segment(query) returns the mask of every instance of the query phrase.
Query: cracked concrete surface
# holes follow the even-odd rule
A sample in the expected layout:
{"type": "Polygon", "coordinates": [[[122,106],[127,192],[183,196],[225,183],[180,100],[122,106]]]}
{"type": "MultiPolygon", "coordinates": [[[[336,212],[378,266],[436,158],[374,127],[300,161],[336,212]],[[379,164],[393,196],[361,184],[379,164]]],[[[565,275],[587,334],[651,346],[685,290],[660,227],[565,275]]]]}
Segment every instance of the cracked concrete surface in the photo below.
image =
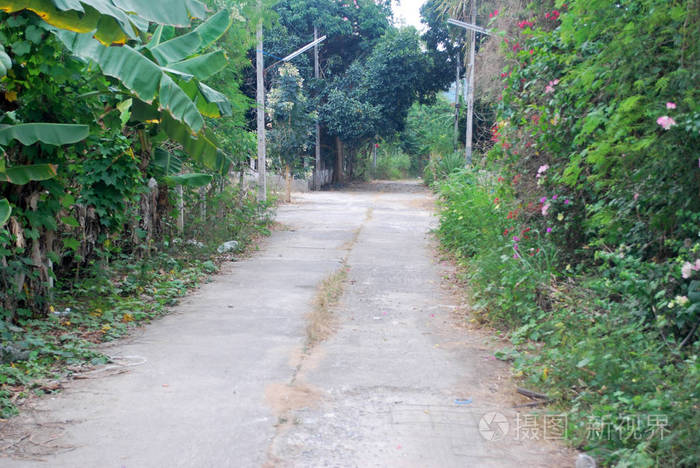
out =
{"type": "Polygon", "coordinates": [[[516,402],[505,364],[492,360],[493,348],[484,332],[455,327],[455,299],[441,284],[445,266],[437,265],[428,232],[438,222],[431,210],[430,194],[414,182],[367,184],[348,191],[296,194],[294,203],[280,208],[277,219],[289,229],[274,232],[253,257],[227,266],[226,270],[174,308],[174,312],[106,351],[133,364],[117,375],[71,382],[63,393],[39,400],[12,424],[34,430],[35,434],[16,445],[13,458],[0,458],[1,466],[102,467],[488,467],[573,466],[573,455],[555,442],[525,440],[515,426],[525,414],[509,408],[516,402]],[[339,268],[346,257],[349,269],[345,292],[334,311],[334,332],[323,342],[306,347],[306,317],[320,282],[339,268]],[[483,427],[483,417],[491,412],[504,415],[500,418],[483,427]],[[38,450],[30,444],[42,441],[55,449],[38,450]]]}

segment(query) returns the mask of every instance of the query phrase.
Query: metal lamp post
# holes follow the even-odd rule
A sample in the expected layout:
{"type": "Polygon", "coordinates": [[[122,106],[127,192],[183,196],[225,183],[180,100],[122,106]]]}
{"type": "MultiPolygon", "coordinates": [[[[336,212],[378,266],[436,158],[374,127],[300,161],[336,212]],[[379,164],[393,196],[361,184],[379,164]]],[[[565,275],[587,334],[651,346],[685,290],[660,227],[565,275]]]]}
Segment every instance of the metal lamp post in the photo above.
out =
{"type": "MultiPolygon", "coordinates": [[[[258,183],[259,187],[258,200],[265,201],[267,197],[266,172],[266,154],[264,105],[264,96],[265,92],[264,83],[264,69],[262,30],[262,20],[258,23],[257,34],[256,65],[257,90],[256,94],[257,110],[257,146],[258,168],[258,183]]],[[[281,62],[287,62],[304,52],[310,49],[326,39],[325,35],[298,49],[272,65],[281,62]]]]}

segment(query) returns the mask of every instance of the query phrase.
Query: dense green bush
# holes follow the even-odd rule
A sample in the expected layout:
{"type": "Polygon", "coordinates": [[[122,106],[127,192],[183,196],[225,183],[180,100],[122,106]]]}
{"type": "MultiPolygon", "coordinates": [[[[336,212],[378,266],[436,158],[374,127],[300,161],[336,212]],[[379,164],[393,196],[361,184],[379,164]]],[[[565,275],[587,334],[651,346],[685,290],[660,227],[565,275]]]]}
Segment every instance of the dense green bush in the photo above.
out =
{"type": "Polygon", "coordinates": [[[453,174],[440,184],[441,222],[438,232],[444,246],[456,254],[464,266],[469,283],[475,317],[508,328],[514,348],[501,354],[505,358],[514,358],[515,370],[528,381],[528,386],[546,392],[555,399],[556,405],[551,412],[567,414],[569,438],[576,446],[589,451],[604,463],[625,466],[696,466],[700,460],[698,456],[700,416],[696,406],[700,395],[700,365],[696,359],[700,345],[673,339],[681,320],[687,320],[699,298],[691,292],[670,299],[665,288],[683,279],[679,269],[644,262],[623,248],[615,252],[599,252],[597,269],[578,272],[569,264],[562,263],[556,254],[560,249],[555,232],[560,226],[538,229],[532,216],[514,198],[510,180],[488,173],[463,170],[453,174]],[[599,426],[611,433],[603,436],[596,431],[599,426]]]}
{"type": "Polygon", "coordinates": [[[577,0],[533,4],[518,21],[517,38],[498,39],[509,63],[500,75],[504,85],[488,166],[493,173],[455,173],[439,186],[443,205],[440,233],[444,245],[461,257],[470,278],[476,316],[510,329],[514,349],[503,353],[531,385],[549,393],[568,417],[570,438],[577,447],[588,450],[606,465],[633,466],[698,466],[700,439],[700,380],[698,326],[700,322],[700,244],[698,240],[700,213],[698,150],[700,146],[700,54],[698,46],[699,11],[693,1],[639,0],[577,0]]]}

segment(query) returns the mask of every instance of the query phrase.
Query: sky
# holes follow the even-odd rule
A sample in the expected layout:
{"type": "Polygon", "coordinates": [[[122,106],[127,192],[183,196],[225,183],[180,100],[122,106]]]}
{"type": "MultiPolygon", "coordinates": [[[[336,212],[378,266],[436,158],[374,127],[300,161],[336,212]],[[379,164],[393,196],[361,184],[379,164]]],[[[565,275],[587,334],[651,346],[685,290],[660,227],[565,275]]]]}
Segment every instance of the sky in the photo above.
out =
{"type": "Polygon", "coordinates": [[[424,4],[426,0],[394,0],[392,3],[392,7],[398,23],[398,19],[403,19],[406,25],[410,25],[415,26],[418,30],[422,30],[425,25],[421,25],[420,20],[420,7],[424,4]]]}

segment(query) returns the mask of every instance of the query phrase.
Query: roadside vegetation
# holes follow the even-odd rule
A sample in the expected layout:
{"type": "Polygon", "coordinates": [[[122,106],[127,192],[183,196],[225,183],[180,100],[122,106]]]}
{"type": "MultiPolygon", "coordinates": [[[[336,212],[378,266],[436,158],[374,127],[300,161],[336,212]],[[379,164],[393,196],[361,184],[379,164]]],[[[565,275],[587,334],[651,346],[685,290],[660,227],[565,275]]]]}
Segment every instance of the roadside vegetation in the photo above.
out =
{"type": "Polygon", "coordinates": [[[268,230],[273,202],[258,202],[243,176],[254,147],[254,136],[246,129],[249,100],[241,90],[243,70],[250,65],[245,55],[254,38],[240,12],[256,17],[245,1],[225,8],[215,2],[175,1],[167,11],[144,3],[138,12],[118,7],[102,8],[100,2],[68,2],[59,11],[51,0],[31,3],[0,1],[0,241],[0,419],[16,413],[16,404],[32,392],[51,392],[58,388],[57,380],[87,365],[109,360],[93,345],[123,336],[128,330],[165,313],[167,307],[217,269],[221,252],[232,259],[268,230]]]}
{"type": "Polygon", "coordinates": [[[463,169],[449,163],[450,153],[444,153],[424,179],[439,193],[441,221],[438,234],[444,248],[456,255],[467,283],[474,319],[508,332],[512,346],[499,352],[499,358],[512,361],[515,374],[529,387],[548,395],[553,400],[541,411],[567,415],[569,441],[605,466],[698,466],[700,439],[700,332],[700,170],[697,163],[700,144],[700,54],[697,41],[700,19],[695,1],[632,0],[623,2],[573,0],[530,4],[485,2],[480,14],[506,35],[480,39],[479,49],[490,54],[479,58],[485,69],[498,71],[490,79],[501,83],[492,103],[497,113],[491,131],[491,144],[483,146],[474,167],[463,169]]]}

